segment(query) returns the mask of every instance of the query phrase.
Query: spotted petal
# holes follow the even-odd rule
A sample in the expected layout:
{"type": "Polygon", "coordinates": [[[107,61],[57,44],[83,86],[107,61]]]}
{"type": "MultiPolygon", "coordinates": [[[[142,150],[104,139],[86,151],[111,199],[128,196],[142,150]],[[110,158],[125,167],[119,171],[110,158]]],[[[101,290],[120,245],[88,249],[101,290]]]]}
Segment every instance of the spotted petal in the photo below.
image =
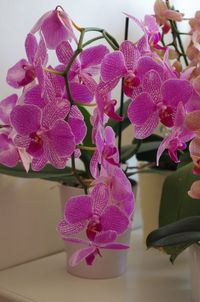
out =
{"type": "Polygon", "coordinates": [[[191,84],[190,82],[186,80],[174,79],[170,79],[166,81],[163,83],[161,90],[163,98],[163,100],[165,104],[173,107],[177,107],[178,103],[181,102],[184,104],[189,100],[193,93],[193,89],[191,84]]]}
{"type": "MultiPolygon", "coordinates": [[[[47,133],[48,138],[52,143],[57,154],[61,157],[67,157],[71,156],[74,151],[75,147],[75,141],[74,136],[72,132],[71,128],[68,123],[62,120],[57,120],[54,125],[47,133]]],[[[50,152],[52,151],[50,150],[49,150],[50,152]]]]}
{"type": "Polygon", "coordinates": [[[7,134],[1,133],[0,136],[0,163],[9,167],[15,167],[20,159],[17,149],[13,143],[11,139],[9,139],[7,134]]]}
{"type": "Polygon", "coordinates": [[[30,33],[29,33],[26,38],[25,42],[25,46],[27,57],[30,63],[33,64],[35,56],[37,49],[38,46],[37,41],[34,35],[30,33]]]}
{"type": "Polygon", "coordinates": [[[143,139],[151,135],[158,125],[159,121],[159,117],[157,111],[154,111],[151,116],[143,123],[145,124],[140,125],[136,125],[134,126],[135,132],[135,138],[142,139],[143,139]]]}
{"type": "Polygon", "coordinates": [[[103,45],[100,45],[96,46],[90,47],[82,51],[80,55],[81,66],[82,68],[86,68],[92,66],[99,65],[106,54],[109,52],[107,47],[103,45]]]}
{"type": "Polygon", "coordinates": [[[18,134],[23,135],[28,135],[35,132],[39,129],[41,122],[41,116],[42,114],[40,108],[34,105],[24,104],[26,105],[17,105],[12,111],[10,116],[12,125],[14,127],[18,134]]]}
{"type": "Polygon", "coordinates": [[[104,82],[108,82],[115,79],[118,79],[126,74],[127,70],[124,57],[121,51],[115,51],[111,53],[106,55],[102,61],[101,66],[101,75],[102,79],[104,82]],[[116,63],[117,61],[117,65],[116,63]]]}
{"type": "Polygon", "coordinates": [[[80,249],[73,253],[73,255],[71,256],[69,260],[69,264],[73,267],[77,265],[84,260],[89,256],[95,252],[96,248],[97,247],[92,246],[90,247],[88,247],[80,249]]]}
{"type": "Polygon", "coordinates": [[[127,229],[129,224],[129,220],[127,217],[118,207],[114,206],[108,206],[102,215],[101,218],[102,229],[103,231],[112,230],[120,234],[126,231],[127,229]]]}
{"type": "Polygon", "coordinates": [[[89,196],[78,196],[74,197],[71,197],[67,202],[65,205],[64,216],[65,216],[65,220],[72,224],[76,223],[81,222],[90,218],[92,214],[92,198],[89,196]]]}
{"type": "MultiPolygon", "coordinates": [[[[142,82],[143,90],[143,91],[149,93],[153,102],[156,103],[162,101],[160,90],[161,90],[161,79],[157,71],[151,70],[144,75],[142,82]]],[[[144,108],[146,108],[145,106],[144,108]]]]}
{"type": "Polygon", "coordinates": [[[135,70],[140,56],[140,54],[138,50],[136,45],[129,41],[124,41],[120,46],[120,50],[123,54],[125,59],[127,69],[130,70],[135,70]]]}
{"type": "Polygon", "coordinates": [[[101,244],[109,243],[115,241],[117,237],[117,233],[116,232],[112,230],[107,230],[109,231],[105,231],[103,232],[97,233],[96,237],[95,235],[94,243],[101,244]]]}
{"type": "Polygon", "coordinates": [[[148,93],[142,93],[137,97],[136,97],[134,101],[129,105],[128,110],[128,116],[131,122],[136,125],[143,125],[152,115],[156,110],[156,106],[148,93]],[[145,107],[145,111],[144,109],[145,107]]]}
{"type": "Polygon", "coordinates": [[[96,214],[102,215],[101,214],[105,208],[108,203],[109,196],[108,187],[106,185],[99,183],[93,189],[91,193],[91,196],[93,200],[93,212],[96,214]]]}
{"type": "Polygon", "coordinates": [[[10,123],[10,114],[16,104],[17,100],[18,100],[18,96],[15,94],[13,94],[4,99],[0,102],[0,121],[4,123],[2,124],[9,125],[10,123]]]}
{"type": "Polygon", "coordinates": [[[58,224],[57,229],[61,236],[65,235],[63,236],[69,235],[76,234],[82,231],[86,225],[86,222],[80,222],[72,224],[70,224],[63,219],[64,220],[61,220],[58,224]]]}

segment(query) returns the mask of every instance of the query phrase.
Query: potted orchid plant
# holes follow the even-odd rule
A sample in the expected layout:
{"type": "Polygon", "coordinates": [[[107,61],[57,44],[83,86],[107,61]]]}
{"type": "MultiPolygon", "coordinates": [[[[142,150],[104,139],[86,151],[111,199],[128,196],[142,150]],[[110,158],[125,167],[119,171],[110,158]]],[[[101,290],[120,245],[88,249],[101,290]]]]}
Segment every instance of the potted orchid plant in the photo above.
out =
{"type": "MultiPolygon", "coordinates": [[[[187,34],[190,38],[189,43],[185,52],[182,44],[182,50],[185,63],[187,67],[185,71],[191,70],[189,78],[195,91],[195,93],[186,106],[185,113],[179,116],[178,124],[181,121],[188,134],[193,132],[192,138],[187,149],[187,152],[178,158],[173,159],[178,162],[177,171],[166,178],[163,189],[161,201],[159,220],[160,228],[152,231],[148,236],[146,240],[146,244],[148,248],[152,247],[161,249],[166,253],[170,255],[170,260],[173,264],[175,260],[186,248],[190,247],[190,255],[192,286],[192,296],[194,302],[198,302],[200,299],[199,282],[200,278],[199,274],[200,270],[200,250],[199,246],[200,238],[200,206],[199,201],[200,197],[199,162],[199,131],[200,127],[199,120],[200,116],[199,101],[199,74],[198,70],[199,66],[199,43],[198,39],[199,33],[199,25],[200,15],[198,10],[194,17],[189,19],[190,32],[181,34],[187,34]]],[[[173,137],[173,131],[165,140],[164,148],[170,143],[173,148],[177,141],[178,130],[173,137]]],[[[179,32],[177,26],[176,27],[176,36],[179,32]]]]}
{"type": "Polygon", "coordinates": [[[0,172],[10,175],[47,179],[82,188],[84,193],[68,198],[64,207],[64,215],[57,228],[62,238],[70,246],[69,271],[82,277],[85,266],[89,273],[85,275],[96,278],[116,276],[123,273],[135,201],[129,178],[135,173],[126,165],[121,165],[135,154],[140,155],[150,150],[157,151],[157,166],[161,160],[161,156],[166,149],[174,163],[179,162],[178,152],[187,149],[187,144],[195,135],[195,130],[186,121],[199,110],[198,68],[193,50],[194,44],[190,45],[190,56],[191,64],[182,68],[181,59],[188,65],[188,60],[183,48],[181,37],[176,22],[183,20],[183,14],[170,8],[168,1],[156,0],[155,5],[155,16],[147,15],[143,22],[130,15],[125,16],[142,29],[142,37],[137,41],[130,41],[126,38],[120,45],[113,36],[102,28],[78,26],[60,6],[46,13],[40,18],[26,37],[25,44],[27,58],[19,61],[7,71],[7,81],[14,89],[23,89],[19,98],[15,93],[0,102],[0,164],[0,172]],[[131,141],[130,146],[121,147],[121,133],[129,124],[133,124],[135,140],[131,141]],[[152,147],[151,136],[160,123],[165,130],[165,138],[160,142],[160,137],[152,147]],[[122,82],[123,91],[119,108],[117,111],[117,100],[112,97],[112,91],[122,82]],[[115,253],[117,260],[121,254],[123,260],[106,272],[109,263],[115,253]],[[48,54],[52,50],[58,59],[55,67],[48,61],[48,54]],[[164,37],[171,31],[173,41],[167,44],[164,37]],[[85,169],[77,169],[77,160],[82,160],[85,169]],[[88,31],[94,33],[94,38],[86,39],[88,31]],[[92,42],[106,41],[93,46],[92,42]],[[123,102],[123,93],[129,99],[123,102]],[[92,115],[86,108],[93,108],[92,115]],[[103,267],[103,273],[96,268],[103,267]],[[118,147],[115,143],[118,136],[118,147]],[[151,141],[151,147],[147,144],[151,141]]]}

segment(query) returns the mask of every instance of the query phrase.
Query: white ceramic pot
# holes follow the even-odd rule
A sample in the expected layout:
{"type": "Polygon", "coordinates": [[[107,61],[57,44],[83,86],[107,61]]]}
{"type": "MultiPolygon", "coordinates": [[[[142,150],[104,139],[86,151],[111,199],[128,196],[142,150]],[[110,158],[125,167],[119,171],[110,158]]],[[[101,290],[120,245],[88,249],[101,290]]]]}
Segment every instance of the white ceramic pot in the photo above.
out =
{"type": "MultiPolygon", "coordinates": [[[[102,257],[96,257],[93,265],[89,266],[85,263],[85,261],[74,267],[69,266],[68,260],[74,251],[83,247],[81,244],[73,243],[66,243],[67,263],[67,271],[71,274],[83,278],[100,279],[113,278],[122,275],[126,270],[127,258],[128,250],[101,250],[102,257]]],[[[82,189],[64,186],[62,186],[60,190],[62,206],[64,209],[64,204],[69,197],[84,194],[82,189]]],[[[117,239],[121,243],[130,244],[130,238],[131,230],[129,230],[117,239]]]]}
{"type": "Polygon", "coordinates": [[[170,170],[162,173],[140,173],[139,175],[138,184],[137,199],[137,203],[139,203],[141,208],[142,223],[143,229],[143,235],[144,241],[145,241],[148,234],[155,229],[159,228],[159,217],[160,201],[162,193],[162,190],[163,184],[167,176],[171,174],[170,170]]]}
{"type": "Polygon", "coordinates": [[[57,233],[56,228],[57,223],[61,216],[61,211],[59,191],[59,184],[53,182],[36,179],[31,179],[17,178],[4,175],[0,177],[0,242],[0,270],[48,255],[63,250],[64,246],[57,233]]]}
{"type": "Polygon", "coordinates": [[[190,249],[190,256],[191,272],[192,290],[192,296],[193,302],[200,302],[200,246],[196,245],[192,245],[190,249]]]}

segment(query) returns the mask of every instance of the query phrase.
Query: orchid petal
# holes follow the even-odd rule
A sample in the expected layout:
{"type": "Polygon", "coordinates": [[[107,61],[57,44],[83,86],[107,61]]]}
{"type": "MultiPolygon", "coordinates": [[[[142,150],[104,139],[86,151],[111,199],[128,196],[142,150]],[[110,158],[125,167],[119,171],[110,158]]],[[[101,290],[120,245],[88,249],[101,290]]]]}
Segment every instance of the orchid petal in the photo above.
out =
{"type": "Polygon", "coordinates": [[[145,124],[140,125],[136,125],[134,126],[135,132],[135,138],[142,139],[143,139],[151,135],[158,125],[159,121],[159,117],[157,111],[155,112],[153,112],[151,116],[143,123],[145,124]]]}
{"type": "Polygon", "coordinates": [[[192,86],[189,81],[185,80],[175,79],[170,79],[166,81],[162,84],[161,91],[163,98],[164,105],[165,104],[173,107],[177,107],[178,103],[181,102],[184,104],[187,102],[192,95],[193,94],[193,90],[192,86]]]}
{"type": "Polygon", "coordinates": [[[109,243],[101,247],[103,249],[108,249],[121,250],[128,249],[129,247],[129,245],[121,243],[115,242],[117,243],[109,243]]]}
{"type": "Polygon", "coordinates": [[[108,82],[113,80],[115,79],[119,79],[127,73],[127,69],[125,64],[125,60],[123,55],[121,51],[115,51],[111,53],[106,55],[103,59],[101,65],[101,75],[102,79],[104,82],[108,82]],[[117,61],[117,65],[116,63],[117,61]]]}
{"type": "Polygon", "coordinates": [[[106,231],[97,233],[96,237],[95,235],[94,243],[98,244],[102,244],[103,242],[103,244],[112,242],[116,240],[117,236],[117,232],[116,232],[112,230],[110,230],[106,231]]]}
{"type": "MultiPolygon", "coordinates": [[[[80,232],[85,228],[86,224],[85,220],[84,222],[80,222],[72,224],[70,224],[63,219],[64,220],[62,220],[58,223],[57,228],[58,232],[62,235],[69,235],[76,234],[80,232]]],[[[67,238],[62,238],[66,241],[67,241],[67,238]]]]}
{"type": "Polygon", "coordinates": [[[140,54],[138,50],[136,45],[129,41],[124,41],[120,46],[120,50],[123,54],[125,59],[126,68],[129,70],[133,70],[133,72],[136,68],[138,60],[139,60],[140,54]]]}
{"type": "Polygon", "coordinates": [[[90,247],[88,247],[80,249],[74,252],[72,256],[70,257],[69,261],[69,265],[73,267],[77,265],[85,259],[96,251],[96,247],[92,246],[90,247]]]}
{"type": "Polygon", "coordinates": [[[18,100],[18,96],[15,94],[13,94],[0,101],[0,121],[3,122],[4,125],[9,125],[10,123],[10,114],[16,104],[17,100],[18,100]]]}
{"type": "Polygon", "coordinates": [[[41,25],[41,30],[45,40],[46,44],[49,49],[55,49],[59,43],[68,38],[68,33],[69,33],[67,29],[61,21],[58,14],[60,13],[56,10],[54,10],[48,15],[46,17],[43,21],[41,25]],[[54,33],[53,35],[51,34],[54,33]]]}
{"type": "Polygon", "coordinates": [[[107,205],[108,204],[109,194],[108,188],[106,185],[99,183],[93,189],[91,193],[91,197],[93,200],[93,212],[96,214],[101,215],[101,214],[107,205]]]}
{"type": "MultiPolygon", "coordinates": [[[[158,73],[159,72],[157,72],[153,70],[149,70],[144,76],[142,81],[143,91],[149,93],[153,102],[156,103],[160,102],[162,99],[160,92],[161,84],[161,79],[158,73]]],[[[146,108],[145,106],[144,108],[146,108]]]]}
{"type": "Polygon", "coordinates": [[[90,47],[82,51],[80,55],[81,67],[82,69],[95,65],[99,65],[104,57],[109,51],[107,47],[103,45],[100,45],[96,46],[90,47]]]}
{"type": "Polygon", "coordinates": [[[198,180],[194,182],[193,183],[189,191],[188,190],[188,195],[192,198],[196,199],[200,199],[200,181],[198,180]]]}
{"type": "Polygon", "coordinates": [[[64,215],[66,220],[67,221],[71,224],[77,223],[89,219],[92,215],[92,198],[89,196],[78,196],[74,197],[71,197],[65,205],[64,215]]]}
{"type": "Polygon", "coordinates": [[[112,230],[120,234],[126,231],[127,229],[129,224],[129,220],[125,214],[117,207],[115,206],[108,206],[105,210],[103,214],[101,216],[102,231],[112,230]]]}
{"type": "Polygon", "coordinates": [[[24,103],[26,104],[30,104],[35,105],[41,108],[42,108],[46,105],[46,101],[41,95],[41,86],[39,85],[37,85],[27,90],[24,95],[24,103]]]}
{"type": "Polygon", "coordinates": [[[16,166],[18,162],[20,159],[17,149],[13,143],[11,139],[9,139],[7,135],[3,133],[1,133],[0,136],[0,163],[7,166],[11,168],[16,166]]]}
{"type": "Polygon", "coordinates": [[[85,85],[74,82],[72,82],[70,83],[70,87],[72,98],[76,101],[77,101],[81,103],[91,103],[93,99],[94,95],[85,85]]]}
{"type": "Polygon", "coordinates": [[[40,108],[34,105],[30,105],[27,104],[23,105],[17,105],[12,111],[10,115],[12,125],[19,134],[24,135],[28,135],[35,132],[40,128],[41,118],[42,113],[41,112],[40,108]]]}
{"type": "MultiPolygon", "coordinates": [[[[59,62],[63,63],[65,66],[68,65],[69,62],[74,53],[74,52],[69,42],[67,41],[63,41],[57,46],[56,51],[56,52],[59,62]]],[[[72,70],[75,70],[79,68],[80,64],[76,58],[71,67],[72,70]]]]}
{"type": "Polygon", "coordinates": [[[185,121],[185,125],[188,129],[192,131],[196,131],[200,129],[200,110],[196,110],[192,112],[191,112],[186,115],[185,121]]]}
{"type": "Polygon", "coordinates": [[[144,56],[139,59],[137,69],[137,74],[142,76],[146,74],[148,71],[152,70],[156,71],[159,75],[162,80],[164,76],[164,70],[161,64],[158,63],[149,56],[144,56]]]}
{"type": "Polygon", "coordinates": [[[128,108],[128,116],[131,122],[136,125],[143,125],[152,115],[156,110],[156,106],[152,100],[149,94],[144,92],[145,93],[141,93],[133,102],[132,101],[128,108]],[[144,109],[145,107],[145,111],[144,109]]]}
{"type": "Polygon", "coordinates": [[[74,136],[72,132],[71,128],[68,123],[62,120],[57,120],[53,126],[47,133],[48,138],[54,146],[54,148],[59,157],[67,157],[71,156],[74,151],[75,147],[75,141],[74,136]]]}
{"type": "Polygon", "coordinates": [[[34,61],[34,60],[38,45],[37,42],[37,40],[33,34],[29,33],[26,38],[25,43],[25,47],[28,60],[32,65],[34,61]]]}
{"type": "Polygon", "coordinates": [[[6,79],[8,84],[13,87],[16,88],[20,88],[30,83],[34,80],[35,76],[33,68],[25,59],[23,59],[17,62],[17,63],[8,70],[6,79]]]}

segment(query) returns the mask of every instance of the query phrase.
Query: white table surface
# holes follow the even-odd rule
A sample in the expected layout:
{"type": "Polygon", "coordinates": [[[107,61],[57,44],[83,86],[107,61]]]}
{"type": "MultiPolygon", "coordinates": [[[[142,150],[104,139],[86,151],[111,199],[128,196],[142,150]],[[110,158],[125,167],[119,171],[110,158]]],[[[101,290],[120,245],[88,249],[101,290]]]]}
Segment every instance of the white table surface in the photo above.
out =
{"type": "Polygon", "coordinates": [[[128,262],[128,271],[122,276],[114,279],[98,280],[91,280],[78,278],[68,274],[65,269],[65,253],[61,253],[37,260],[15,267],[0,272],[0,302],[26,302],[30,301],[39,302],[113,302],[187,302],[191,301],[190,277],[187,253],[181,256],[174,265],[170,263],[167,256],[153,249],[147,251],[145,247],[142,243],[142,232],[137,230],[132,233],[132,239],[128,262]]]}

